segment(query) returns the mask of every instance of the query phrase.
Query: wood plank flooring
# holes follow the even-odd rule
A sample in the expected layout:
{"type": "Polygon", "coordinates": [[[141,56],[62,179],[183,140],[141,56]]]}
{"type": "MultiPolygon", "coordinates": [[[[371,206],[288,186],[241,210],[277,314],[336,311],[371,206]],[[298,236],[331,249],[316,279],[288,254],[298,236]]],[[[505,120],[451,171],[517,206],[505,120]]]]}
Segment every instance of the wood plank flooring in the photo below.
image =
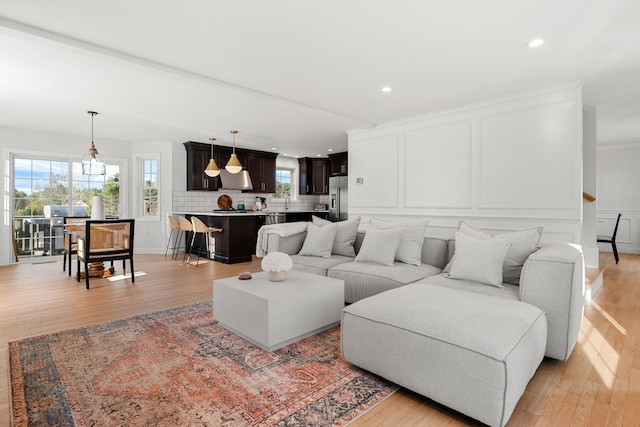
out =
{"type": "MultiPolygon", "coordinates": [[[[620,264],[616,265],[611,253],[602,253],[600,259],[604,274],[604,285],[590,305],[585,308],[585,315],[577,347],[567,362],[544,360],[517,406],[508,426],[640,426],[640,255],[621,254],[620,264]]],[[[135,259],[137,275],[135,285],[128,278],[110,282],[105,279],[91,279],[92,290],[85,290],[83,281],[79,283],[62,271],[62,261],[43,264],[21,264],[0,267],[0,371],[7,373],[0,384],[0,425],[10,424],[8,357],[8,342],[20,339],[154,311],[212,298],[212,279],[237,275],[241,271],[260,271],[260,261],[230,265],[207,261],[197,266],[184,264],[159,255],[137,255],[135,259]]],[[[402,389],[354,422],[351,426],[464,426],[477,424],[472,420],[414,393],[402,389]]]]}

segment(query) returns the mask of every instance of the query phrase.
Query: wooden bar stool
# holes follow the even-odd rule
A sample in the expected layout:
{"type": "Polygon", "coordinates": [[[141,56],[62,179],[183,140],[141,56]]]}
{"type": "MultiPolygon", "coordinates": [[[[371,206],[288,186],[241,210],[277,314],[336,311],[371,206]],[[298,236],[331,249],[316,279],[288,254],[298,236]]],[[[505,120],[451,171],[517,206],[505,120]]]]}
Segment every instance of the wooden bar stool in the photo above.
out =
{"type": "Polygon", "coordinates": [[[167,246],[165,253],[165,257],[166,257],[169,249],[172,248],[172,260],[174,257],[175,251],[179,244],[179,240],[174,240],[174,246],[170,247],[174,232],[176,232],[176,238],[180,238],[180,221],[173,216],[174,215],[169,215],[170,234],[168,239],[167,246]]]}
{"type": "Polygon", "coordinates": [[[179,244],[182,237],[184,235],[185,250],[183,258],[183,263],[187,257],[187,252],[189,252],[190,248],[188,244],[190,235],[188,233],[193,233],[193,226],[191,222],[183,216],[179,216],[178,219],[180,227],[178,231],[178,243],[174,250],[174,254],[173,259],[177,259],[177,255],[179,251],[179,244]]]}
{"type": "Polygon", "coordinates": [[[220,228],[210,227],[206,225],[203,221],[196,217],[192,215],[191,219],[193,235],[191,240],[191,244],[189,250],[189,255],[187,259],[187,263],[189,262],[191,253],[195,242],[196,236],[199,235],[201,236],[200,240],[200,244],[198,250],[198,259],[195,266],[198,266],[201,252],[203,248],[202,240],[206,240],[207,256],[210,260],[211,256],[209,233],[220,232],[223,230],[220,228]]]}

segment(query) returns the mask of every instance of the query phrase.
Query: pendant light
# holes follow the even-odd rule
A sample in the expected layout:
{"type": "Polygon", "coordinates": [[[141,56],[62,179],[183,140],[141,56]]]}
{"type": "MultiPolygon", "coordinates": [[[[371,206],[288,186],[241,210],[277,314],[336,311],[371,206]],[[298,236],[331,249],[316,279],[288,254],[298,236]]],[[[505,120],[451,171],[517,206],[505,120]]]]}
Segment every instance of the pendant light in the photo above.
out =
{"type": "Polygon", "coordinates": [[[237,130],[233,130],[229,132],[233,135],[233,152],[230,158],[225,167],[227,171],[233,174],[239,173],[243,168],[235,152],[235,136],[238,132],[237,130]]]}
{"type": "Polygon", "coordinates": [[[218,176],[220,174],[220,170],[215,161],[214,156],[214,142],[217,138],[208,138],[211,142],[211,157],[209,162],[204,172],[207,176],[212,177],[218,176]]]}
{"type": "Polygon", "coordinates": [[[88,153],[83,156],[81,160],[82,166],[82,175],[106,175],[106,170],[105,163],[103,158],[98,152],[94,144],[93,139],[94,135],[93,118],[99,113],[92,111],[86,112],[91,115],[91,121],[92,125],[91,130],[91,145],[88,153]]]}

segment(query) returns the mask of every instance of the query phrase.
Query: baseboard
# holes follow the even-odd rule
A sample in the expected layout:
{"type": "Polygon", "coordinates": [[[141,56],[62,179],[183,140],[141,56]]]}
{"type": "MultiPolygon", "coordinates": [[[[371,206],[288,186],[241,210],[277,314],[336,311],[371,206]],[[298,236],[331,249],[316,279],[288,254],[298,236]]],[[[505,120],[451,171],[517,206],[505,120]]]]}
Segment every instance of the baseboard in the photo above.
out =
{"type": "Polygon", "coordinates": [[[603,285],[603,275],[604,269],[594,268],[586,268],[585,273],[585,302],[588,303],[592,300],[603,285]]]}

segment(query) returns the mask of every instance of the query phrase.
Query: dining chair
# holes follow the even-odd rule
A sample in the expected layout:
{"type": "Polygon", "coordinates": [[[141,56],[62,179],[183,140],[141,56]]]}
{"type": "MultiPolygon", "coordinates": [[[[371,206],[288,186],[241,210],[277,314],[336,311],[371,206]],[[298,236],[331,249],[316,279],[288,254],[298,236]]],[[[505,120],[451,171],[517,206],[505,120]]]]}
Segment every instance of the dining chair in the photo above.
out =
{"type": "Polygon", "coordinates": [[[85,233],[85,223],[90,217],[67,217],[66,215],[63,219],[64,238],[63,251],[63,272],[68,268],[68,275],[71,276],[72,264],[72,255],[77,253],[77,237],[85,233]]]}
{"type": "Polygon", "coordinates": [[[611,244],[616,264],[619,262],[619,257],[617,249],[616,240],[617,233],[620,220],[621,216],[621,213],[619,213],[615,224],[613,232],[611,236],[607,236],[599,235],[597,237],[597,242],[607,243],[611,244]]]}
{"type": "Polygon", "coordinates": [[[89,280],[89,265],[93,263],[102,263],[109,260],[113,266],[113,261],[118,260],[123,260],[123,270],[126,270],[126,259],[130,260],[131,280],[135,284],[135,274],[133,259],[135,219],[118,219],[116,220],[86,220],[85,235],[78,236],[77,245],[77,270],[78,268],[77,280],[79,283],[81,277],[80,270],[80,263],[84,262],[84,273],[86,284],[86,289],[90,289],[89,280]]]}

